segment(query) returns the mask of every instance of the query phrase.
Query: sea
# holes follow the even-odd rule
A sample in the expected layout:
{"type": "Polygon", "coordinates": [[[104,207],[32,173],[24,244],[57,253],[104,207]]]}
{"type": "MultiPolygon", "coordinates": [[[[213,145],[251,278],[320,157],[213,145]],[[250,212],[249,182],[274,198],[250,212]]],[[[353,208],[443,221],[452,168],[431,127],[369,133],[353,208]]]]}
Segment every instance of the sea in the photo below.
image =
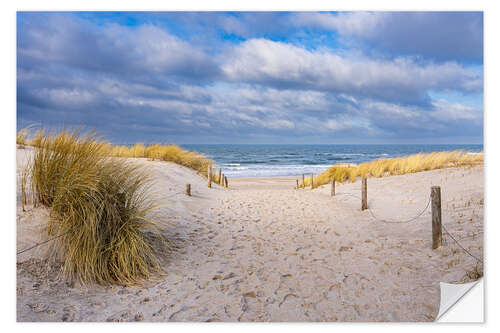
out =
{"type": "Polygon", "coordinates": [[[332,165],[338,163],[352,163],[356,164],[377,159],[405,156],[413,154],[457,150],[461,150],[472,153],[478,153],[483,151],[483,144],[366,144],[258,144],[183,144],[183,148],[201,153],[215,161],[217,168],[222,168],[224,174],[230,177],[272,177],[295,176],[312,173],[317,174],[323,172],[332,165]]]}

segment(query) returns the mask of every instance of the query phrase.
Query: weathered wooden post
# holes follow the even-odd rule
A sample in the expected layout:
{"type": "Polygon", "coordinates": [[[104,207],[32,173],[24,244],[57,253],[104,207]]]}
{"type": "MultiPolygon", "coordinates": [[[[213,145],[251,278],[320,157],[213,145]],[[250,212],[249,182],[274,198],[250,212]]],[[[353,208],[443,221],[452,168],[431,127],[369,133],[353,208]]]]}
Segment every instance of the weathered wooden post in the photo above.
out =
{"type": "Polygon", "coordinates": [[[311,173],[311,191],[314,187],[313,178],[313,173],[311,173]]]}
{"type": "Polygon", "coordinates": [[[300,188],[299,187],[299,181],[300,180],[296,179],[296,189],[300,188]]]}
{"type": "Polygon", "coordinates": [[[226,176],[224,176],[225,183],[225,187],[228,188],[228,180],[226,176]]]}
{"type": "Polygon", "coordinates": [[[22,179],[21,182],[21,194],[22,198],[21,199],[22,207],[22,211],[25,212],[26,196],[25,183],[25,179],[22,179]]]}
{"type": "Polygon", "coordinates": [[[331,182],[331,196],[334,196],[335,194],[335,179],[332,179],[331,182]]]}
{"type": "Polygon", "coordinates": [[[362,202],[361,209],[362,211],[367,209],[367,179],[368,178],[364,177],[362,179],[362,202]]]}
{"type": "Polygon", "coordinates": [[[432,213],[432,239],[433,243],[432,248],[435,249],[439,248],[442,244],[442,227],[441,204],[441,192],[439,186],[432,186],[431,189],[432,213]]]}
{"type": "Polygon", "coordinates": [[[208,165],[207,172],[208,184],[208,188],[211,188],[211,179],[212,181],[211,177],[212,179],[211,172],[211,165],[208,165]]]}
{"type": "Polygon", "coordinates": [[[302,186],[305,190],[305,176],[306,175],[302,174],[302,186]]]}
{"type": "Polygon", "coordinates": [[[225,187],[225,176],[222,172],[221,177],[221,181],[220,185],[223,187],[225,187]]]}
{"type": "Polygon", "coordinates": [[[219,168],[218,179],[218,184],[221,185],[223,184],[223,182],[221,178],[221,168],[219,168]]]}
{"type": "Polygon", "coordinates": [[[187,196],[191,196],[191,186],[190,184],[186,184],[186,194],[187,196]]]}

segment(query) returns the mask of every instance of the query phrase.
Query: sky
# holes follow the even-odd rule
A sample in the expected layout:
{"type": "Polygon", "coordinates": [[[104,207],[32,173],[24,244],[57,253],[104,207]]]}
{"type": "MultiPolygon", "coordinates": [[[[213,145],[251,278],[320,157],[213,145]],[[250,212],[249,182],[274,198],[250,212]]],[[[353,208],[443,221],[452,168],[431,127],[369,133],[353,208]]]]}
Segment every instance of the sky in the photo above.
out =
{"type": "Polygon", "coordinates": [[[296,144],[375,143],[483,143],[483,12],[157,12],[42,12],[17,12],[17,127],[36,126],[52,129],[83,127],[96,129],[102,137],[114,143],[292,143],[296,144]]]}

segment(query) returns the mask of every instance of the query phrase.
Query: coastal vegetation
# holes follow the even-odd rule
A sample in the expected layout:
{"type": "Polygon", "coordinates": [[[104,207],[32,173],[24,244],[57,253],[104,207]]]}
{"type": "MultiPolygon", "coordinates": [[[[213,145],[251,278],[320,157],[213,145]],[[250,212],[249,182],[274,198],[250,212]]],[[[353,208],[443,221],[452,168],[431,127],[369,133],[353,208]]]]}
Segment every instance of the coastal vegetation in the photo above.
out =
{"type": "MultiPolygon", "coordinates": [[[[454,151],[426,153],[422,153],[409,156],[376,160],[362,163],[358,165],[334,165],[313,179],[314,187],[326,184],[334,180],[342,183],[348,181],[354,182],[359,177],[379,177],[405,174],[432,170],[452,167],[471,166],[482,164],[484,157],[484,153],[476,154],[472,154],[459,150],[454,151]]],[[[301,187],[310,186],[311,182],[307,176],[301,187]]]]}
{"type": "Polygon", "coordinates": [[[109,146],[98,138],[95,133],[83,135],[78,130],[71,132],[65,131],[55,134],[39,131],[30,142],[37,147],[22,176],[22,190],[23,204],[29,196],[35,205],[41,205],[50,209],[50,217],[45,229],[47,238],[52,239],[51,248],[55,256],[61,260],[63,272],[71,280],[76,279],[84,283],[113,284],[134,284],[143,279],[150,279],[153,274],[162,272],[160,265],[161,257],[158,251],[169,248],[158,220],[153,213],[158,204],[150,199],[149,190],[152,181],[145,169],[137,164],[125,159],[109,158],[109,146]],[[27,195],[27,186],[31,191],[31,195],[27,195]]]}
{"type": "Polygon", "coordinates": [[[183,149],[176,145],[171,144],[167,145],[154,144],[146,145],[139,143],[130,147],[123,145],[116,145],[106,144],[105,149],[105,155],[113,157],[140,158],[147,158],[153,160],[157,160],[171,162],[193,169],[205,177],[207,176],[207,170],[209,165],[214,163],[203,155],[183,149]]]}
{"type": "Polygon", "coordinates": [[[24,146],[24,145],[28,144],[29,140],[28,135],[29,130],[28,127],[17,132],[16,137],[16,144],[20,146],[24,146]]]}
{"type": "MultiPolygon", "coordinates": [[[[134,158],[147,158],[151,160],[157,160],[171,162],[193,169],[203,176],[207,178],[207,170],[209,165],[213,165],[213,161],[201,154],[183,149],[177,145],[171,144],[151,144],[147,145],[139,143],[132,146],[122,145],[116,145],[105,142],[101,140],[102,152],[105,156],[113,157],[134,158]]],[[[43,130],[39,130],[31,135],[29,127],[21,130],[17,132],[16,143],[19,145],[27,145],[36,147],[40,147],[41,141],[47,133],[43,130]]]]}

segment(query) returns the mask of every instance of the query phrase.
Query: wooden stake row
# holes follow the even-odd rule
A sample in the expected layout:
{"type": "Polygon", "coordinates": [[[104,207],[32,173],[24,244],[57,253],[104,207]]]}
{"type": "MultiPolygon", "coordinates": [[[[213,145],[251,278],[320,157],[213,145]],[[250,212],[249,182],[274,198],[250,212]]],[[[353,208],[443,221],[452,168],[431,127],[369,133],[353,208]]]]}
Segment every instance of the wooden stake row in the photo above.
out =
{"type": "MultiPolygon", "coordinates": [[[[228,181],[227,176],[224,175],[221,168],[219,168],[218,177],[217,181],[218,185],[225,187],[223,188],[228,188],[228,181]]],[[[208,188],[212,188],[212,182],[215,174],[212,166],[208,164],[207,170],[207,174],[208,188]]]]}

